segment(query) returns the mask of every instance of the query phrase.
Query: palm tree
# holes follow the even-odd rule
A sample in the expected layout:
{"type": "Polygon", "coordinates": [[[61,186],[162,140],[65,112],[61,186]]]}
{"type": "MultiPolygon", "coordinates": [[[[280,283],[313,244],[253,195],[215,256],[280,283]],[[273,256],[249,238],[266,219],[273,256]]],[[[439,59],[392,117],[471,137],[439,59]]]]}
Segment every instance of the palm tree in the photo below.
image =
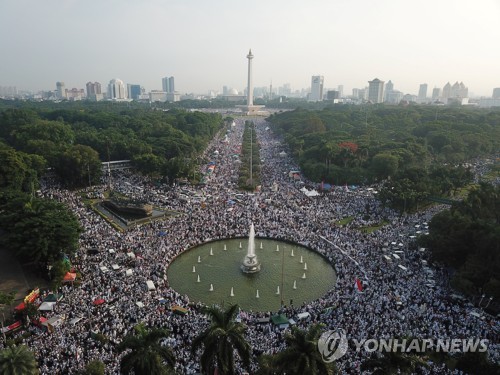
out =
{"type": "Polygon", "coordinates": [[[322,325],[316,324],[310,327],[307,331],[302,330],[296,327],[292,327],[292,333],[287,335],[285,339],[287,345],[286,349],[276,354],[274,361],[274,365],[280,369],[279,373],[321,375],[326,374],[330,375],[337,372],[333,363],[326,363],[323,359],[317,345],[319,337],[321,336],[322,325]]]}
{"type": "Polygon", "coordinates": [[[37,363],[33,354],[25,345],[19,345],[17,346],[12,346],[0,351],[0,374],[5,375],[33,375],[39,373],[37,366],[37,363]]]}
{"type": "Polygon", "coordinates": [[[129,334],[124,339],[117,347],[118,352],[130,351],[121,358],[121,371],[126,374],[132,371],[137,375],[159,375],[168,374],[173,367],[175,359],[171,349],[160,344],[160,340],[170,334],[167,330],[159,328],[146,329],[142,323],[135,327],[135,334],[129,334]],[[168,366],[163,363],[166,362],[168,366]]]}
{"type": "Polygon", "coordinates": [[[244,336],[245,326],[241,323],[235,322],[235,317],[238,309],[238,305],[231,305],[224,311],[215,305],[204,310],[211,320],[211,325],[194,339],[191,350],[194,355],[203,344],[204,350],[201,356],[202,373],[207,374],[213,374],[216,369],[220,375],[230,375],[235,374],[234,357],[234,350],[236,350],[243,363],[244,368],[248,368],[250,361],[251,348],[244,336]]]}
{"type": "Polygon", "coordinates": [[[413,374],[418,367],[429,367],[425,360],[414,353],[404,353],[397,351],[384,351],[380,354],[374,352],[371,357],[363,362],[361,366],[361,370],[367,370],[372,371],[372,374],[377,375],[408,374],[413,374]]]}

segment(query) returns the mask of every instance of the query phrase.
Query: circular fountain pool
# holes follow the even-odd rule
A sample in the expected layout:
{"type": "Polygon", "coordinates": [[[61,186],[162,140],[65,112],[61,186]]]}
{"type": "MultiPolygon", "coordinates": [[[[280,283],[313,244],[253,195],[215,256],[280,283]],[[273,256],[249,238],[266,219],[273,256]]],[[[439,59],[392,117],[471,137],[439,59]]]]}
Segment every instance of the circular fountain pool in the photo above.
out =
{"type": "Polygon", "coordinates": [[[255,253],[260,263],[260,271],[255,273],[245,273],[240,269],[247,252],[249,238],[228,239],[206,243],[193,248],[182,253],[171,263],[167,271],[169,284],[177,292],[188,296],[192,302],[201,302],[208,305],[227,303],[232,304],[237,303],[243,310],[262,311],[277,311],[282,304],[299,306],[304,302],[310,302],[321,297],[334,287],[336,276],[334,269],[321,255],[301,245],[269,239],[255,239],[255,253]]]}

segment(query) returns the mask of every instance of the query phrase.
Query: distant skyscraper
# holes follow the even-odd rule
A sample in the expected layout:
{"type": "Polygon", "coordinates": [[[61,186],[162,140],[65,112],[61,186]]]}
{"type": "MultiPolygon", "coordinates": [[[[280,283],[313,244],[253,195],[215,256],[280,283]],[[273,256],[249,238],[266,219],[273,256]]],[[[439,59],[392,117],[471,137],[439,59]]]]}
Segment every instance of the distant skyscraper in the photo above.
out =
{"type": "Polygon", "coordinates": [[[427,92],[428,86],[425,82],[424,84],[420,84],[418,96],[418,102],[425,102],[427,98],[427,92]]]}
{"type": "Polygon", "coordinates": [[[311,101],[322,101],[323,99],[323,93],[324,77],[322,76],[312,76],[311,85],[311,91],[309,99],[311,101]]]}
{"type": "Polygon", "coordinates": [[[87,95],[89,97],[97,94],[102,94],[101,84],[98,82],[93,82],[95,83],[89,82],[88,81],[86,85],[87,95]]]}
{"type": "Polygon", "coordinates": [[[377,78],[373,79],[375,80],[369,81],[369,83],[368,100],[372,102],[373,103],[379,103],[383,102],[384,85],[384,81],[382,81],[377,78]]]}
{"type": "Polygon", "coordinates": [[[56,82],[57,94],[57,98],[62,99],[63,99],[67,98],[66,93],[65,83],[63,82],[56,82]]]}
{"type": "Polygon", "coordinates": [[[447,99],[451,97],[451,86],[449,82],[447,82],[443,88],[442,93],[442,97],[443,99],[447,99]]]}
{"type": "Polygon", "coordinates": [[[432,92],[432,99],[433,101],[438,100],[441,96],[441,89],[439,88],[434,88],[432,92]]]}
{"type": "Polygon", "coordinates": [[[394,85],[390,79],[385,86],[384,95],[384,101],[389,101],[389,97],[392,91],[394,91],[394,85]]]}
{"type": "Polygon", "coordinates": [[[118,79],[112,79],[109,84],[108,87],[108,98],[112,100],[121,100],[126,99],[126,93],[125,86],[122,80],[118,79]]]}
{"type": "Polygon", "coordinates": [[[175,90],[174,76],[170,77],[164,77],[162,80],[162,85],[163,91],[169,93],[173,93],[175,90]]]}
{"type": "Polygon", "coordinates": [[[127,97],[134,100],[138,100],[140,95],[141,95],[141,86],[136,84],[127,84],[127,97]]]}
{"type": "Polygon", "coordinates": [[[500,99],[500,88],[494,88],[493,91],[492,98],[495,99],[500,99]]]}
{"type": "Polygon", "coordinates": [[[337,91],[339,92],[339,98],[343,98],[344,96],[343,92],[344,86],[342,85],[338,85],[337,91]]]}

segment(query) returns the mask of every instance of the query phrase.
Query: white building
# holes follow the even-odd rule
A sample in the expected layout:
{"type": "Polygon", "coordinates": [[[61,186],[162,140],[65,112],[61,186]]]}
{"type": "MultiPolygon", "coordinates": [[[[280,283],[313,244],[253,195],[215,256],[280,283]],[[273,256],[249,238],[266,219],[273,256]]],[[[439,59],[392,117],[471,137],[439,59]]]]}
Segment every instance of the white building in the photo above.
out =
{"type": "Polygon", "coordinates": [[[373,103],[382,103],[383,101],[384,95],[384,81],[382,81],[377,78],[373,79],[375,80],[369,81],[368,98],[368,100],[372,102],[373,103]]]}
{"type": "Polygon", "coordinates": [[[126,90],[125,85],[123,81],[119,79],[113,79],[109,82],[108,89],[108,99],[113,100],[125,100],[126,98],[126,90]]]}
{"type": "Polygon", "coordinates": [[[167,92],[163,91],[156,90],[152,90],[149,94],[149,98],[151,102],[166,102],[167,100],[167,92]]]}
{"type": "Polygon", "coordinates": [[[309,101],[322,101],[323,99],[323,93],[324,77],[322,76],[312,76],[311,85],[311,92],[309,97],[309,101]]]}

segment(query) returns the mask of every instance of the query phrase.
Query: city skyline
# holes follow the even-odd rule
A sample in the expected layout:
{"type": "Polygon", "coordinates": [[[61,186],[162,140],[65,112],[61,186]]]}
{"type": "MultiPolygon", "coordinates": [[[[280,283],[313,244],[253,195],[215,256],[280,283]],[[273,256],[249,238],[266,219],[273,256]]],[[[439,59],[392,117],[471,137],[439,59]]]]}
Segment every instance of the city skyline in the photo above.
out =
{"type": "Polygon", "coordinates": [[[323,75],[325,89],[344,85],[344,94],[348,95],[354,88],[363,88],[376,77],[383,81],[393,81],[396,90],[417,95],[420,84],[427,83],[430,91],[435,87],[441,88],[448,82],[464,82],[474,96],[491,96],[493,88],[500,86],[500,79],[496,71],[500,61],[500,50],[493,47],[500,38],[500,31],[496,27],[496,21],[500,15],[500,3],[487,0],[478,5],[463,1],[444,0],[439,2],[427,0],[412,4],[391,0],[377,2],[361,1],[354,3],[346,1],[330,2],[319,0],[307,2],[277,0],[271,3],[255,0],[251,7],[225,0],[208,3],[198,0],[153,0],[141,3],[91,0],[86,2],[42,3],[31,0],[16,1],[8,0],[0,4],[0,33],[9,36],[1,39],[0,86],[15,86],[20,90],[55,90],[55,81],[65,82],[66,88],[82,88],[89,81],[105,84],[114,78],[143,86],[149,91],[162,89],[162,76],[175,76],[176,90],[183,93],[205,94],[211,90],[221,92],[223,85],[241,91],[246,87],[246,53],[250,47],[255,54],[254,87],[291,85],[292,91],[309,87],[313,75],[323,75]]]}

